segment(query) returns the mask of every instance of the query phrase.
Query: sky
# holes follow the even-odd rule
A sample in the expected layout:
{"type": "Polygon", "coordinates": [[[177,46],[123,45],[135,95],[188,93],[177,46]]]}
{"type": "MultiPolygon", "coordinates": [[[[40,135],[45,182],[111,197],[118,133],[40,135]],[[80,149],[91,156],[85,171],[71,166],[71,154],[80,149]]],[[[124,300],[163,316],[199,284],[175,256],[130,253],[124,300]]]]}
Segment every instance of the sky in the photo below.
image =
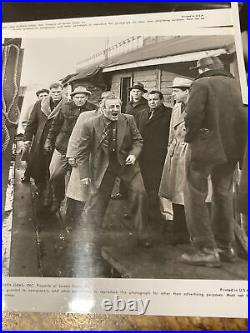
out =
{"type": "MultiPolygon", "coordinates": [[[[21,85],[26,86],[30,89],[33,87],[48,87],[52,82],[57,81],[70,74],[76,72],[76,63],[104,49],[107,42],[107,38],[100,37],[92,38],[94,37],[84,38],[77,37],[75,38],[57,38],[23,39],[22,46],[24,50],[24,55],[21,79],[21,85]]],[[[112,45],[127,38],[125,36],[117,38],[113,37],[109,39],[109,45],[112,45]]]]}

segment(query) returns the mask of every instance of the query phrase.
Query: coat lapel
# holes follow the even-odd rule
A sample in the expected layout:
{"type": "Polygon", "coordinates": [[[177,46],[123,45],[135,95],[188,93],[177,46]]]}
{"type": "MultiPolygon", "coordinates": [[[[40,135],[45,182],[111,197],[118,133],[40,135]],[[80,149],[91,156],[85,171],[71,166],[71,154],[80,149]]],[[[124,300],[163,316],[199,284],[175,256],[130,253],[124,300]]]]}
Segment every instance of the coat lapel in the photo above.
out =
{"type": "Polygon", "coordinates": [[[121,113],[121,115],[119,115],[117,123],[117,150],[118,152],[122,144],[126,131],[126,122],[124,117],[121,113]]]}
{"type": "Polygon", "coordinates": [[[161,109],[157,109],[159,110],[155,111],[155,114],[153,114],[152,118],[147,120],[146,125],[148,125],[152,124],[160,118],[162,117],[164,111],[161,109]]]}
{"type": "Polygon", "coordinates": [[[184,119],[185,111],[181,112],[181,105],[179,102],[178,105],[177,104],[173,113],[174,118],[173,119],[173,128],[174,128],[178,125],[184,121],[184,119]]]}

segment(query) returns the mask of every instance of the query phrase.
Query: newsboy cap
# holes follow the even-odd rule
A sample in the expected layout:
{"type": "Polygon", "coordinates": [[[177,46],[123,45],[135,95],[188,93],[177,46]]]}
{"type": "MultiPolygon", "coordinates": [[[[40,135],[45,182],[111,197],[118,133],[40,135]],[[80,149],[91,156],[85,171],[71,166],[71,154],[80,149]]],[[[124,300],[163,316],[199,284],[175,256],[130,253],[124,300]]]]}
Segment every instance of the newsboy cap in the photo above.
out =
{"type": "Polygon", "coordinates": [[[129,91],[133,90],[131,89],[138,89],[144,92],[145,94],[147,91],[144,87],[144,85],[140,82],[135,83],[131,88],[130,86],[129,91]]]}
{"type": "Polygon", "coordinates": [[[81,86],[77,86],[70,95],[73,96],[77,94],[84,94],[91,95],[91,92],[86,89],[85,87],[81,86]]]}
{"type": "Polygon", "coordinates": [[[214,56],[208,56],[210,57],[205,57],[198,60],[196,66],[190,67],[191,71],[193,69],[205,68],[214,69],[224,69],[224,66],[222,62],[218,57],[214,56]]]}
{"type": "Polygon", "coordinates": [[[168,88],[188,88],[186,89],[190,88],[191,85],[193,81],[189,79],[180,77],[176,77],[173,81],[173,82],[172,86],[168,86],[168,88]]]}

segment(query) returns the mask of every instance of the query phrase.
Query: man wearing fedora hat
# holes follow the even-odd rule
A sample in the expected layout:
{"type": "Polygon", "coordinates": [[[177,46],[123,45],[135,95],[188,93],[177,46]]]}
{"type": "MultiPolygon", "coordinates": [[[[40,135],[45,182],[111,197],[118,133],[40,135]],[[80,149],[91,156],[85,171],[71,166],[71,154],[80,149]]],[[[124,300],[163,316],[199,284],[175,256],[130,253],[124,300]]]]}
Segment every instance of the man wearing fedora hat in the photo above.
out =
{"type": "Polygon", "coordinates": [[[189,98],[189,92],[192,82],[193,81],[187,78],[177,77],[173,80],[173,85],[168,87],[172,89],[172,95],[175,102],[172,112],[169,134],[168,151],[163,169],[159,192],[160,197],[167,199],[172,203],[173,213],[173,227],[171,241],[173,244],[184,243],[189,243],[189,237],[186,223],[184,207],[184,196],[185,172],[185,157],[187,146],[188,144],[184,142],[185,134],[185,124],[184,119],[186,106],[189,98]]]}
{"type": "Polygon", "coordinates": [[[65,104],[61,111],[58,114],[53,121],[44,146],[45,151],[54,151],[50,165],[50,186],[52,198],[51,212],[55,212],[59,209],[61,201],[64,199],[65,193],[65,175],[71,168],[66,157],[68,142],[76,122],[80,114],[87,111],[97,110],[97,106],[89,102],[88,99],[91,94],[92,93],[82,86],[77,86],[71,94],[72,100],[65,104]]]}
{"type": "Polygon", "coordinates": [[[189,143],[186,159],[186,181],[184,189],[184,199],[187,223],[193,244],[196,248],[196,253],[186,253],[182,255],[182,261],[187,264],[214,267],[219,267],[222,261],[228,261],[232,262],[236,260],[234,228],[233,187],[233,176],[237,163],[243,156],[247,133],[245,132],[247,117],[246,110],[243,106],[241,93],[239,84],[233,76],[224,70],[223,62],[217,57],[206,57],[198,61],[196,67],[199,71],[199,75],[192,85],[189,99],[186,110],[185,122],[186,130],[185,141],[189,143]],[[205,202],[208,192],[208,176],[211,176],[213,193],[212,202],[212,214],[209,214],[208,208],[205,202]]]}

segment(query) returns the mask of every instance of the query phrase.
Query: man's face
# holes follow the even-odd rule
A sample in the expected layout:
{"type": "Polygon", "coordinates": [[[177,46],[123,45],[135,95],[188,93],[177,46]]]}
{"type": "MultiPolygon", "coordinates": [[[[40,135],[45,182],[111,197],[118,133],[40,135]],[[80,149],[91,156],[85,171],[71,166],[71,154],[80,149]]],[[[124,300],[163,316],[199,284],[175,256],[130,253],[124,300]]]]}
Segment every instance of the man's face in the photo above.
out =
{"type": "Polygon", "coordinates": [[[121,103],[119,99],[114,99],[110,100],[106,100],[105,102],[105,106],[103,110],[103,113],[105,117],[112,121],[117,121],[118,119],[118,117],[121,112],[121,103]]]}
{"type": "Polygon", "coordinates": [[[142,98],[143,93],[144,92],[139,89],[132,89],[131,91],[131,95],[133,100],[138,101],[142,98]]]}
{"type": "Polygon", "coordinates": [[[46,92],[42,92],[38,94],[38,100],[41,100],[48,96],[48,93],[46,92]]]}
{"type": "Polygon", "coordinates": [[[186,102],[189,92],[189,90],[188,89],[184,90],[183,90],[179,88],[173,88],[172,95],[175,101],[178,103],[186,102]]]}
{"type": "Polygon", "coordinates": [[[163,102],[163,100],[161,100],[159,94],[157,93],[153,94],[149,94],[148,97],[148,104],[151,109],[154,109],[160,106],[163,102]]]}
{"type": "Polygon", "coordinates": [[[77,107],[79,107],[83,106],[86,102],[88,98],[88,95],[83,93],[79,93],[77,94],[76,94],[72,97],[73,101],[77,107]]]}
{"type": "Polygon", "coordinates": [[[50,91],[50,95],[53,101],[57,101],[61,100],[62,96],[62,88],[60,87],[56,87],[58,88],[52,88],[50,91]]]}

